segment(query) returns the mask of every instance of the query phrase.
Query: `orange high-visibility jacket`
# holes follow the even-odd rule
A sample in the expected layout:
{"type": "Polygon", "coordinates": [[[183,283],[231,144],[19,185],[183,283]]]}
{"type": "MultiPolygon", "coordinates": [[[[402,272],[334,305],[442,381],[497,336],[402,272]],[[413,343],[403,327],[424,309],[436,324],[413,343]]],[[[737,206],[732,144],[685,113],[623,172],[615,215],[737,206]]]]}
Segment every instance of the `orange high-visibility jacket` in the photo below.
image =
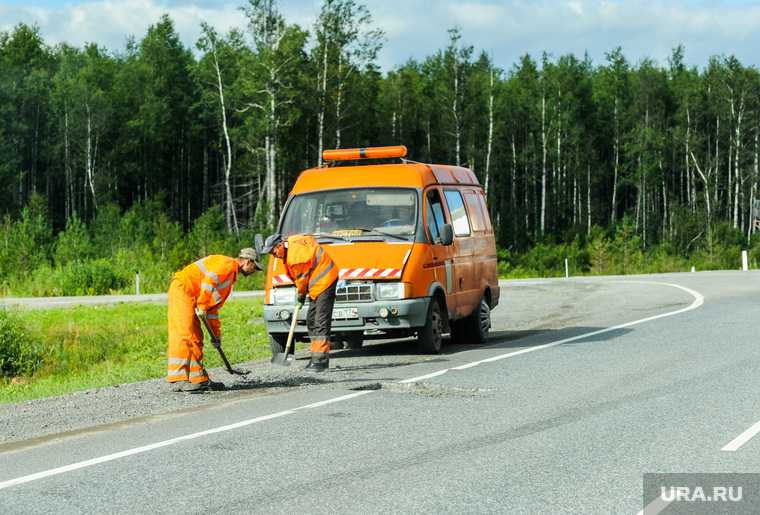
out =
{"type": "Polygon", "coordinates": [[[291,235],[287,240],[287,252],[285,266],[286,272],[294,282],[300,294],[308,293],[311,299],[315,299],[334,282],[338,279],[338,271],[329,255],[311,235],[291,235]]]}
{"type": "Polygon", "coordinates": [[[188,291],[195,300],[195,305],[206,313],[209,323],[217,337],[221,337],[221,326],[218,311],[223,305],[232,291],[239,269],[236,259],[221,255],[211,255],[190,264],[174,275],[185,284],[188,291]]]}

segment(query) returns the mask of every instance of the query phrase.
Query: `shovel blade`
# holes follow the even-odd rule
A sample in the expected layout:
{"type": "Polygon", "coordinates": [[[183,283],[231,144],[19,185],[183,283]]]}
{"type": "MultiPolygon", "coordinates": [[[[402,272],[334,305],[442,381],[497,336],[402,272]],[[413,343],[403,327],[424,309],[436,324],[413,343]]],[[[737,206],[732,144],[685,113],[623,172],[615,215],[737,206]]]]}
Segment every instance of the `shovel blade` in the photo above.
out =
{"type": "Polygon", "coordinates": [[[289,367],[292,363],[294,359],[292,354],[281,353],[277,353],[272,356],[270,362],[273,364],[278,366],[289,367]]]}

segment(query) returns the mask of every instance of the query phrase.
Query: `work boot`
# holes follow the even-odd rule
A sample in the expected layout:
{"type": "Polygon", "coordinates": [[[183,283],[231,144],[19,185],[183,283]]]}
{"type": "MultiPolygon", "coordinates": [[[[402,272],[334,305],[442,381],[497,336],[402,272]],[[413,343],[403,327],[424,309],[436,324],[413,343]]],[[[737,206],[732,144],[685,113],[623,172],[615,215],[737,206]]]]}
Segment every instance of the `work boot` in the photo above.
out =
{"type": "Polygon", "coordinates": [[[215,382],[208,380],[200,383],[185,383],[180,391],[187,393],[202,393],[208,391],[222,391],[226,389],[225,385],[220,382],[215,382]]]}
{"type": "Polygon", "coordinates": [[[323,353],[312,353],[309,363],[306,365],[305,370],[307,372],[311,372],[318,373],[325,372],[329,367],[329,354],[323,353]]]}
{"type": "Polygon", "coordinates": [[[177,381],[175,382],[170,382],[169,385],[169,390],[172,392],[182,392],[183,390],[189,383],[188,381],[177,381]]]}

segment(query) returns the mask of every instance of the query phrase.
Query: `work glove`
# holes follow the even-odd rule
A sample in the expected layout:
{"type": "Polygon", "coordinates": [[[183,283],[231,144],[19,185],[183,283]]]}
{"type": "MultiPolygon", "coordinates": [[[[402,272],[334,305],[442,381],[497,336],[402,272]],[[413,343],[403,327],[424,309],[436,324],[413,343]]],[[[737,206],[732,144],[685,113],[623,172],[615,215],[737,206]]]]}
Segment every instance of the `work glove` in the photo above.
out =
{"type": "Polygon", "coordinates": [[[304,293],[299,293],[297,298],[298,302],[301,306],[303,306],[306,300],[306,294],[304,293]]]}
{"type": "Polygon", "coordinates": [[[206,316],[206,312],[201,309],[197,307],[195,309],[195,313],[198,318],[205,318],[206,316]]]}

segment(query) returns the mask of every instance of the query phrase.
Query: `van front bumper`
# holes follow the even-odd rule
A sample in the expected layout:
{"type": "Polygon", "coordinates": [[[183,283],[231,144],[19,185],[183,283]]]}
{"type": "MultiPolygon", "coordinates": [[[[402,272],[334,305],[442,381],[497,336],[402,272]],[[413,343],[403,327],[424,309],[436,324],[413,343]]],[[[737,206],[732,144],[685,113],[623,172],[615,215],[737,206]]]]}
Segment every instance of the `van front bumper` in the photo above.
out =
{"type": "MultiPolygon", "coordinates": [[[[343,302],[335,304],[334,309],[349,308],[356,308],[359,316],[355,319],[341,320],[332,319],[331,333],[386,332],[412,332],[424,326],[426,322],[430,296],[412,299],[348,303],[343,302]],[[379,313],[384,309],[388,311],[388,316],[384,317],[379,313]]],[[[269,334],[289,333],[293,306],[273,305],[264,305],[264,318],[269,334]],[[282,316],[287,312],[287,317],[282,316]]],[[[307,334],[306,322],[309,304],[308,303],[300,310],[295,332],[297,336],[307,334]]]]}

